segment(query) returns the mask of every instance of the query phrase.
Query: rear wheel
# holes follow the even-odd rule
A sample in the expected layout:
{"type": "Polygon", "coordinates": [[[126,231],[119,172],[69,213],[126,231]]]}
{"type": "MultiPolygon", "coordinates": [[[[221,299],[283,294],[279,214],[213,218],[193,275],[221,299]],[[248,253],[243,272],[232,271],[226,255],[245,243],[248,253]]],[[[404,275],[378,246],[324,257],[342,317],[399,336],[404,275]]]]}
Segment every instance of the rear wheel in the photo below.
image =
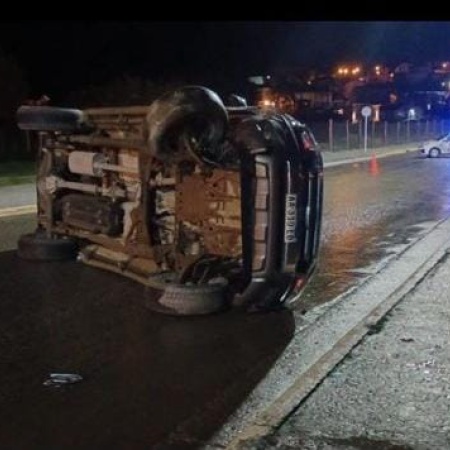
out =
{"type": "Polygon", "coordinates": [[[84,116],[82,111],[77,109],[63,108],[44,106],[21,106],[17,112],[17,119],[18,127],[23,130],[40,131],[52,131],[71,132],[79,130],[86,126],[84,116]]]}
{"type": "Polygon", "coordinates": [[[225,310],[229,305],[229,301],[227,293],[227,284],[225,280],[216,283],[211,280],[210,284],[202,285],[174,284],[166,287],[163,294],[157,301],[150,304],[150,308],[163,313],[171,315],[183,315],[185,316],[210,314],[225,310]]]}
{"type": "Polygon", "coordinates": [[[39,230],[33,233],[23,235],[19,238],[17,251],[20,258],[28,260],[49,261],[57,261],[75,259],[77,255],[78,247],[76,241],[70,238],[54,237],[48,237],[44,231],[39,230]]]}
{"type": "Polygon", "coordinates": [[[439,148],[435,147],[436,148],[431,148],[428,153],[428,156],[431,158],[435,158],[440,156],[441,154],[441,150],[439,148]]]}

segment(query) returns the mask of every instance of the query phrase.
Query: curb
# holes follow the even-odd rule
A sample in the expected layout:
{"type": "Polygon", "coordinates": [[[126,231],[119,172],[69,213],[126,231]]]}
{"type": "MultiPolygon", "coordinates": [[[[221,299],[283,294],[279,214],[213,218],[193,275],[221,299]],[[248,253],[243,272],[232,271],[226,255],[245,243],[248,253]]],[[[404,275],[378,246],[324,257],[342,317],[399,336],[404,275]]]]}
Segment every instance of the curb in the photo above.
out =
{"type": "Polygon", "coordinates": [[[9,207],[1,209],[0,210],[0,218],[13,216],[29,214],[38,212],[37,211],[37,206],[35,205],[23,205],[25,206],[9,207]]]}
{"type": "Polygon", "coordinates": [[[425,235],[390,261],[383,269],[363,282],[359,288],[343,295],[326,310],[317,319],[296,333],[282,356],[265,378],[254,390],[240,408],[231,416],[229,420],[212,438],[203,449],[208,450],[218,449],[237,450],[244,441],[258,439],[275,431],[315,388],[349,353],[368,333],[376,328],[376,324],[413,289],[445,255],[450,244],[450,217],[437,224],[425,235]]]}
{"type": "Polygon", "coordinates": [[[378,152],[375,148],[368,151],[366,155],[334,161],[326,162],[326,156],[324,156],[324,168],[338,166],[342,165],[369,161],[374,154],[378,158],[383,158],[391,156],[409,153],[415,153],[417,150],[409,148],[396,149],[386,152],[378,152]]]}

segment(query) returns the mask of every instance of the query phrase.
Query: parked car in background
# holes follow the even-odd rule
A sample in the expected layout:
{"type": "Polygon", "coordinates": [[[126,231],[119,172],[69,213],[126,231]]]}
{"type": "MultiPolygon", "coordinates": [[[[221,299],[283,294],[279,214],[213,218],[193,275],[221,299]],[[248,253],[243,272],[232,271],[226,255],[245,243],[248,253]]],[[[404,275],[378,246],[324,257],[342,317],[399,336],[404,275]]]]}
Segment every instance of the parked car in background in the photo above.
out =
{"type": "Polygon", "coordinates": [[[216,93],[204,87],[186,86],[166,93],[148,106],[94,108],[83,110],[42,106],[22,106],[18,111],[18,125],[20,129],[36,131],[39,135],[37,186],[38,206],[36,232],[20,237],[18,244],[18,257],[30,260],[58,260],[75,258],[89,265],[125,276],[144,286],[143,295],[148,306],[160,312],[177,315],[207,314],[234,307],[250,311],[270,310],[292,304],[300,295],[315,269],[319,250],[323,192],[323,161],[314,136],[308,126],[286,114],[246,106],[242,101],[227,108],[216,93]]]}
{"type": "Polygon", "coordinates": [[[450,133],[447,133],[440,136],[435,139],[428,140],[424,142],[419,145],[419,152],[420,154],[430,158],[435,158],[440,156],[444,154],[450,153],[450,133]]]}

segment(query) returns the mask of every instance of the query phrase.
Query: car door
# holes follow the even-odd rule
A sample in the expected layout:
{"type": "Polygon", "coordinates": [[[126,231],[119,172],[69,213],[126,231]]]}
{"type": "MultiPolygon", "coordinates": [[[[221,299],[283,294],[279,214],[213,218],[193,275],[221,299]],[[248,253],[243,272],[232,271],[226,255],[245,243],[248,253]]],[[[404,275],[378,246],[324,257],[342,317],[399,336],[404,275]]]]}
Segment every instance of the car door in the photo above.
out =
{"type": "Polygon", "coordinates": [[[440,146],[442,154],[443,153],[450,153],[450,134],[447,134],[440,142],[440,146]]]}

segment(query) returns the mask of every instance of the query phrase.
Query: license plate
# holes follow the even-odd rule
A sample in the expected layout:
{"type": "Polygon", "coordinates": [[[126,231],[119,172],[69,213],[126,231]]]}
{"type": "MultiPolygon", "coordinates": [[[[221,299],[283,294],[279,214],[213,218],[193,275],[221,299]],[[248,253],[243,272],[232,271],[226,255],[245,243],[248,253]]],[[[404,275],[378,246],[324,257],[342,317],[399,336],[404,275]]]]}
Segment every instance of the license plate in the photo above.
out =
{"type": "Polygon", "coordinates": [[[297,241],[296,231],[297,213],[297,194],[286,194],[285,211],[285,228],[284,239],[285,243],[292,243],[297,241]]]}

